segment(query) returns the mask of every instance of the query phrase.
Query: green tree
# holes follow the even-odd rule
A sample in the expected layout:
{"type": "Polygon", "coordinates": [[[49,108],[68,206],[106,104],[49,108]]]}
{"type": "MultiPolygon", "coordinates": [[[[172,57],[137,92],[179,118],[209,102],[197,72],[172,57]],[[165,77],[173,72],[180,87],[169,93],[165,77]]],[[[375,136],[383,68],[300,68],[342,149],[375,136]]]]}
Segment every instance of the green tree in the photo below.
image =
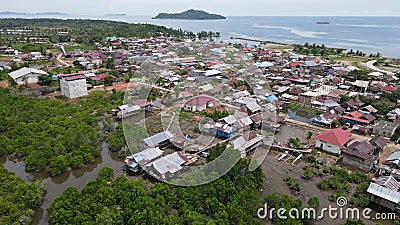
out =
{"type": "Polygon", "coordinates": [[[114,78],[112,76],[108,75],[106,78],[105,76],[104,83],[106,86],[111,86],[114,82],[114,78]]]}
{"type": "Polygon", "coordinates": [[[55,176],[60,174],[68,170],[69,164],[67,160],[64,156],[60,155],[60,156],[55,157],[51,159],[50,160],[49,168],[49,172],[51,176],[55,176]]]}
{"type": "Polygon", "coordinates": [[[317,211],[318,211],[320,206],[320,202],[318,198],[313,196],[314,197],[311,197],[308,201],[308,205],[313,208],[317,211]]]}

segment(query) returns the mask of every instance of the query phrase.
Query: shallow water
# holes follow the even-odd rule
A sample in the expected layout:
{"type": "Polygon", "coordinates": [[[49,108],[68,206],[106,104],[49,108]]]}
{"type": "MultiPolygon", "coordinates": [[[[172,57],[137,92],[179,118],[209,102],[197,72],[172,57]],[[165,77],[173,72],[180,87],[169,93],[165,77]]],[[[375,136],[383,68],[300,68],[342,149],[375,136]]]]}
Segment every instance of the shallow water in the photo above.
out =
{"type": "Polygon", "coordinates": [[[67,172],[55,177],[49,177],[47,169],[39,173],[33,172],[25,172],[25,164],[20,160],[12,156],[0,158],[0,163],[3,163],[6,169],[13,172],[18,176],[28,182],[38,178],[42,179],[46,186],[47,191],[46,192],[41,207],[37,209],[32,223],[33,225],[44,224],[48,224],[47,217],[45,213],[47,207],[69,187],[76,187],[81,191],[88,181],[96,179],[99,171],[102,167],[108,166],[114,169],[114,173],[118,174],[122,173],[123,160],[118,158],[118,153],[110,153],[107,143],[103,143],[103,147],[101,157],[96,158],[94,163],[84,166],[84,167],[67,172]]]}

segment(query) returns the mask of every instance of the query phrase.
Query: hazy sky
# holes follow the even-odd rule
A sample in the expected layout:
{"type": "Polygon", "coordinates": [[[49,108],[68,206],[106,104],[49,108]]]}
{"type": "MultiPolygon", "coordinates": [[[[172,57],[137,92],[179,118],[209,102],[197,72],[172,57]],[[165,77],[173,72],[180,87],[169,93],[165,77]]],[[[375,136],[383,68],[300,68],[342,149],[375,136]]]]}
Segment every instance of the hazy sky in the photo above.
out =
{"type": "Polygon", "coordinates": [[[109,13],[124,13],[130,15],[155,15],[159,12],[180,12],[191,8],[203,10],[228,16],[234,16],[245,15],[249,16],[288,15],[355,15],[353,16],[361,15],[366,16],[370,15],[389,16],[400,16],[400,0],[332,0],[328,1],[324,0],[0,0],[1,7],[0,11],[10,11],[31,13],[38,12],[52,11],[63,12],[75,15],[101,15],[109,13]]]}

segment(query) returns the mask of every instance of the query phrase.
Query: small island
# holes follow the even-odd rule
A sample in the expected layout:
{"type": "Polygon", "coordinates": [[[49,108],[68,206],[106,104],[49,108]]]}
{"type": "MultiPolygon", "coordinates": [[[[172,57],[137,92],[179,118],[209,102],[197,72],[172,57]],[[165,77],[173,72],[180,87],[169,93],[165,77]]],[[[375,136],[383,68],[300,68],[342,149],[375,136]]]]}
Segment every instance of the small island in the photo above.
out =
{"type": "Polygon", "coordinates": [[[105,14],[105,16],[127,16],[127,14],[121,13],[113,13],[109,14],[105,14]]]}
{"type": "Polygon", "coordinates": [[[160,13],[155,17],[151,19],[173,19],[192,20],[209,20],[226,19],[226,17],[219,15],[215,14],[211,14],[204,11],[191,9],[181,13],[170,13],[172,14],[166,13],[160,13]]]}

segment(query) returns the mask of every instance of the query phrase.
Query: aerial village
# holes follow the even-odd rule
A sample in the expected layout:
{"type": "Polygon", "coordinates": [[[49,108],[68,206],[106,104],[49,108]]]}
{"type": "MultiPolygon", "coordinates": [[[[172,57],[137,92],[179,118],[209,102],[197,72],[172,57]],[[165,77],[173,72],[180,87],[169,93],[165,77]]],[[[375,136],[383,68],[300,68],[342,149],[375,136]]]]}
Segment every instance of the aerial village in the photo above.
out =
{"type": "MultiPolygon", "coordinates": [[[[71,99],[81,97],[99,89],[126,91],[125,104],[118,106],[110,112],[116,120],[128,123],[132,122],[146,127],[149,136],[138,143],[139,150],[126,157],[125,164],[128,173],[135,174],[148,173],[160,179],[178,177],[185,167],[204,164],[211,147],[222,143],[238,151],[243,158],[250,157],[257,148],[270,149],[268,156],[296,170],[299,162],[306,159],[307,155],[317,152],[316,157],[321,163],[362,171],[372,179],[367,191],[370,201],[394,211],[400,208],[400,148],[397,142],[400,135],[400,102],[394,93],[400,89],[398,74],[372,71],[363,76],[362,68],[312,55],[302,55],[286,49],[272,46],[248,45],[238,43],[191,40],[177,41],[172,38],[160,36],[155,38],[127,38],[108,37],[104,43],[95,43],[96,50],[82,51],[78,49],[67,51],[63,45],[54,45],[57,53],[50,57],[37,52],[23,53],[6,46],[0,47],[1,54],[12,55],[11,61],[17,63],[52,60],[61,68],[79,68],[69,73],[61,73],[50,75],[46,69],[24,67],[8,74],[17,86],[32,85],[47,79],[59,82],[59,90],[46,94],[50,97],[61,95],[71,99]],[[119,75],[110,73],[109,68],[119,71],[119,75]]],[[[8,70],[7,66],[3,66],[2,70],[8,70]]]]}

